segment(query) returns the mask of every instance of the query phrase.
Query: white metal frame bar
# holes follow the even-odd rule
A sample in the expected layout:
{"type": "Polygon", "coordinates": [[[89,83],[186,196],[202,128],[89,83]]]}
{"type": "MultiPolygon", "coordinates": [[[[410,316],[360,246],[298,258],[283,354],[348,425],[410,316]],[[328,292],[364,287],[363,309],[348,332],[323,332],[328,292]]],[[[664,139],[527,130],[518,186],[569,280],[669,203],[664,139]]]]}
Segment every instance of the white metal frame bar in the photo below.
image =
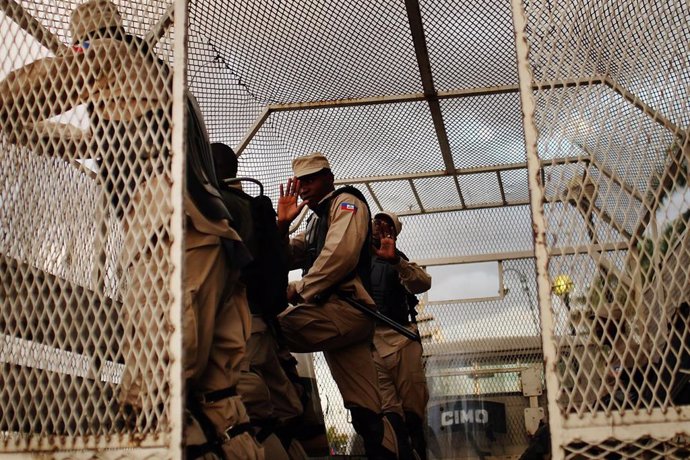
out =
{"type": "Polygon", "coordinates": [[[166,33],[169,28],[174,22],[175,3],[172,2],[164,14],[159,20],[147,33],[144,40],[149,44],[150,47],[154,47],[166,33]]]}
{"type": "Polygon", "coordinates": [[[234,150],[238,159],[249,144],[271,114],[271,110],[269,107],[265,107],[257,119],[252,125],[240,143],[236,146],[234,150]]]}
{"type": "Polygon", "coordinates": [[[685,132],[672,122],[657,111],[644,102],[636,95],[626,88],[621,85],[610,77],[606,77],[604,83],[620,95],[627,101],[640,110],[654,121],[658,123],[674,134],[681,138],[681,140],[685,140],[687,136],[685,132]]]}
{"type": "Polygon", "coordinates": [[[426,208],[423,213],[419,211],[405,211],[395,212],[399,216],[411,216],[415,215],[437,213],[461,211],[487,209],[504,207],[523,206],[530,205],[530,201],[528,200],[517,200],[505,204],[501,202],[487,202],[470,205],[467,204],[458,206],[435,208],[426,208]]]}
{"type": "Polygon", "coordinates": [[[421,213],[426,213],[425,208],[421,200],[418,192],[417,189],[412,180],[408,180],[408,183],[416,200],[421,213]]]}
{"type": "Polygon", "coordinates": [[[369,182],[365,184],[367,188],[367,189],[371,196],[374,202],[380,211],[384,211],[384,209],[369,182]]]}
{"type": "Polygon", "coordinates": [[[628,411],[624,414],[613,412],[608,415],[603,412],[587,413],[580,419],[574,414],[566,419],[564,425],[565,429],[562,437],[564,444],[585,439],[590,443],[595,444],[610,438],[614,438],[623,442],[634,441],[642,436],[649,436],[655,439],[667,439],[680,432],[684,431],[679,424],[682,423],[685,428],[690,418],[690,406],[678,406],[671,410],[664,410],[660,408],[655,408],[650,411],[642,410],[638,412],[628,411]]]}
{"type": "MultiPolygon", "coordinates": [[[[664,191],[672,185],[682,163],[684,158],[690,158],[690,137],[686,134],[683,138],[684,144],[679,148],[671,152],[671,157],[663,173],[659,179],[659,185],[657,190],[647,199],[643,199],[644,213],[632,235],[637,239],[642,235],[648,224],[653,217],[656,210],[662,200],[660,192],[664,191]]],[[[651,184],[652,178],[650,178],[648,189],[652,190],[651,184]]],[[[687,132],[690,133],[690,128],[687,132]]]]}
{"type": "Polygon", "coordinates": [[[559,382],[556,374],[557,354],[554,339],[554,320],[552,311],[551,292],[548,270],[549,253],[546,238],[546,222],[543,203],[545,192],[542,180],[542,170],[537,147],[538,133],[534,117],[536,106],[533,95],[531,66],[529,60],[529,43],[525,32],[527,25],[527,18],[523,9],[522,0],[511,0],[512,18],[514,24],[517,66],[520,88],[520,93],[528,168],[528,174],[534,241],[534,250],[537,272],[537,293],[540,310],[544,359],[552,453],[554,460],[563,459],[563,419],[557,401],[559,382]]]}
{"type": "MultiPolygon", "coordinates": [[[[423,92],[358,98],[327,100],[279,104],[270,104],[265,107],[271,112],[295,111],[331,108],[338,108],[399,103],[424,101],[426,96],[423,92]]],[[[519,85],[496,85],[483,87],[464,88],[442,91],[437,91],[436,95],[439,100],[481,96],[486,95],[512,93],[519,93],[519,85]]],[[[591,78],[555,80],[532,85],[533,90],[553,89],[598,84],[605,84],[606,78],[601,76],[595,76],[591,78]]]]}
{"type": "Polygon", "coordinates": [[[183,288],[184,252],[183,242],[184,238],[184,216],[183,201],[186,181],[184,172],[186,167],[187,109],[187,62],[188,2],[184,0],[174,0],[174,4],[169,11],[174,10],[173,65],[173,128],[172,137],[173,153],[171,169],[172,182],[171,199],[173,209],[171,219],[171,230],[172,236],[171,251],[172,271],[170,275],[170,290],[172,298],[170,316],[171,326],[170,343],[169,386],[171,395],[170,402],[170,432],[167,446],[174,457],[182,458],[183,433],[183,396],[185,391],[182,368],[182,314],[184,294],[183,288]]]}
{"type": "MultiPolygon", "coordinates": [[[[409,180],[442,177],[450,175],[458,176],[485,173],[509,171],[529,168],[527,162],[520,162],[518,163],[480,166],[476,167],[458,168],[453,171],[449,174],[444,171],[432,171],[397,175],[373,176],[343,179],[339,179],[334,182],[337,184],[351,184],[409,180]]],[[[589,162],[591,157],[585,156],[574,156],[570,157],[564,157],[545,160],[541,160],[541,167],[549,167],[580,162],[589,162]]]]}
{"type": "Polygon", "coordinates": [[[58,37],[42,25],[40,21],[35,18],[22,7],[19,3],[14,0],[0,0],[0,7],[8,17],[33,37],[45,47],[54,53],[58,53],[65,45],[58,37]]]}
{"type": "MultiPolygon", "coordinates": [[[[503,191],[502,196],[502,201],[493,203],[482,203],[475,205],[467,205],[459,187],[458,176],[490,172],[494,172],[498,175],[503,171],[527,169],[527,162],[456,169],[453,179],[461,202],[460,206],[437,208],[425,208],[411,181],[418,179],[441,177],[447,177],[446,171],[436,171],[398,175],[362,177],[358,178],[340,179],[335,181],[335,185],[358,184],[364,184],[368,190],[379,209],[383,209],[371,185],[373,183],[396,181],[406,181],[411,184],[411,188],[419,206],[420,211],[404,211],[398,212],[398,216],[405,216],[423,214],[479,209],[484,209],[507,206],[519,206],[529,204],[529,200],[517,200],[508,202],[503,191]]],[[[591,158],[580,156],[576,157],[567,157],[541,161],[542,174],[543,176],[543,168],[548,167],[579,162],[589,162],[591,158]]],[[[559,198],[553,201],[561,201],[559,198]]]]}
{"type": "MultiPolygon", "coordinates": [[[[598,161],[594,156],[590,155],[592,165],[605,176],[618,185],[632,197],[640,202],[644,202],[644,198],[642,194],[638,189],[631,185],[626,182],[622,179],[615,173],[607,168],[598,161]]],[[[583,148],[586,152],[588,151],[583,148]]]]}
{"type": "MultiPolygon", "coordinates": [[[[419,259],[414,260],[418,265],[428,267],[428,266],[449,265],[498,261],[525,259],[533,259],[535,255],[533,250],[523,251],[503,252],[441,258],[419,259]]],[[[608,243],[591,245],[571,246],[550,248],[549,254],[554,256],[599,254],[605,252],[628,250],[628,242],[619,242],[617,243],[608,243]]]]}

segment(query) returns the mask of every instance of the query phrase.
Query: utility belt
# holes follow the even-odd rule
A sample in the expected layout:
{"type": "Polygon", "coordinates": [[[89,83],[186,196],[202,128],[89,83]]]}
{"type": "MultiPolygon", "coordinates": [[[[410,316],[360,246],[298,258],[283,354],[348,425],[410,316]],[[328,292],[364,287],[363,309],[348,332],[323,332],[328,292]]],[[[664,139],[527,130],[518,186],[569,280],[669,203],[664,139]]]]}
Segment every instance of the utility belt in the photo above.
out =
{"type": "Polygon", "coordinates": [[[226,458],[221,446],[242,433],[251,432],[253,427],[250,423],[242,423],[234,425],[225,430],[222,434],[218,434],[218,431],[204,411],[202,406],[217,402],[227,398],[237,396],[236,388],[232,387],[196,395],[190,395],[187,399],[187,407],[199,424],[207,440],[205,444],[191,445],[186,446],[186,458],[191,459],[198,458],[210,453],[214,453],[221,458],[226,458]]]}

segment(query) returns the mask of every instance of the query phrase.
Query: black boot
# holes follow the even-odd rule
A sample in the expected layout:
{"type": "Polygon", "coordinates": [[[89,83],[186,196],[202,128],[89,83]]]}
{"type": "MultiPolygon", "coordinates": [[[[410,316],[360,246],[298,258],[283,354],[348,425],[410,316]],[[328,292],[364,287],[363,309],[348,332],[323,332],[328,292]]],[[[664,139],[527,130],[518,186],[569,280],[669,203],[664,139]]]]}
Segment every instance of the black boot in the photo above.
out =
{"type": "Polygon", "coordinates": [[[420,460],[426,460],[426,453],[427,445],[426,447],[425,429],[424,424],[422,419],[414,413],[406,411],[405,414],[405,421],[411,440],[412,446],[419,456],[420,460]]]}
{"type": "Polygon", "coordinates": [[[416,460],[413,451],[413,447],[410,440],[410,436],[405,421],[401,415],[395,412],[385,412],[384,416],[390,423],[392,426],[396,435],[398,448],[398,456],[399,460],[416,460]]]}
{"type": "Polygon", "coordinates": [[[375,460],[396,460],[396,454],[383,447],[382,443],[384,435],[383,414],[378,414],[368,409],[360,407],[351,407],[350,410],[352,417],[352,423],[355,430],[363,439],[365,453],[368,459],[375,460]]]}

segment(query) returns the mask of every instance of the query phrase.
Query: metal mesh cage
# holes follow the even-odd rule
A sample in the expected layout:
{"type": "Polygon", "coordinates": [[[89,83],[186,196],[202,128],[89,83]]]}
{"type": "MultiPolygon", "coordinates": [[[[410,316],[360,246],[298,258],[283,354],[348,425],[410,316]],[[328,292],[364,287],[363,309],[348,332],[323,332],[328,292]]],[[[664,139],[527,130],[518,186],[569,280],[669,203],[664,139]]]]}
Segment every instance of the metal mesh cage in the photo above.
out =
{"type": "Polygon", "coordinates": [[[103,448],[164,447],[169,443],[171,430],[180,424],[171,418],[172,388],[180,378],[170,372],[172,357],[179,355],[172,343],[173,299],[180,296],[173,289],[181,260],[172,259],[172,237],[181,227],[173,225],[172,212],[181,199],[173,200],[173,85],[171,69],[167,63],[173,52],[170,39],[149,34],[168,13],[168,2],[122,3],[118,12],[98,4],[75,10],[80,2],[4,2],[3,21],[14,25],[3,29],[3,47],[20,49],[15,60],[1,59],[3,68],[0,90],[0,176],[0,259],[1,273],[0,355],[2,364],[0,436],[3,451],[103,448]],[[155,44],[160,55],[151,51],[155,44]]]}
{"type": "Polygon", "coordinates": [[[656,439],[645,436],[629,442],[623,442],[612,438],[596,444],[589,444],[582,442],[575,442],[566,446],[566,459],[604,459],[613,457],[624,459],[636,459],[640,458],[651,459],[678,459],[687,458],[690,453],[688,450],[687,441],[683,436],[667,439],[656,439]]]}
{"type": "Polygon", "coordinates": [[[579,168],[567,175],[545,175],[546,198],[551,204],[543,207],[546,257],[537,262],[546,289],[540,290],[542,307],[549,305],[547,334],[554,360],[546,368],[554,374],[556,391],[551,387],[551,422],[558,427],[557,440],[587,439],[589,443],[564,445],[566,458],[604,458],[612,453],[627,458],[673,458],[683,450],[657,439],[665,422],[687,431],[687,416],[664,415],[671,406],[681,415],[686,402],[685,372],[690,354],[686,337],[688,271],[684,263],[690,252],[686,235],[688,210],[687,187],[687,68],[675,63],[687,60],[687,52],[679,51],[689,36],[687,21],[676,21],[676,15],[687,16],[687,6],[677,2],[526,2],[515,9],[526,18],[524,33],[530,49],[524,62],[531,74],[533,126],[539,138],[534,151],[541,159],[576,155],[579,168]],[[632,442],[634,429],[615,436],[601,426],[625,424],[624,419],[636,425],[637,432],[652,436],[632,442]],[[580,248],[571,257],[556,250],[565,236],[580,248]],[[575,81],[572,86],[559,87],[554,81],[575,81]],[[624,441],[605,439],[607,435],[624,441]]]}
{"type": "MultiPolygon", "coordinates": [[[[171,26],[173,8],[167,1],[117,2],[125,30],[139,37],[120,50],[105,53],[99,40],[75,43],[68,19],[78,1],[1,1],[0,138],[0,361],[2,365],[0,449],[4,451],[122,447],[162,447],[162,456],[177,455],[175,407],[179,407],[174,340],[179,304],[181,224],[174,219],[181,206],[182,144],[184,79],[200,106],[211,140],[230,144],[239,156],[239,174],[259,179],[274,202],[293,158],[319,149],[329,156],[338,184],[353,184],[363,192],[373,211],[396,211],[405,225],[398,243],[411,259],[427,267],[492,261],[500,264],[501,289],[482,299],[423,301],[427,372],[437,406],[456,396],[474,400],[504,399],[507,429],[494,444],[485,431],[473,440],[447,431],[438,439],[441,451],[471,458],[470,444],[492,455],[519,455],[539,419],[549,422],[555,458],[683,458],[690,427],[688,373],[690,366],[689,318],[690,198],[687,188],[690,84],[688,3],[681,0],[577,0],[314,2],[175,1],[174,19],[190,17],[186,28],[171,26]],[[520,395],[524,367],[539,369],[533,391],[546,385],[546,394],[520,395]],[[122,397],[131,377],[144,376],[134,410],[122,397]],[[41,58],[28,85],[10,73],[41,58]],[[96,63],[50,65],[61,60],[96,63]],[[121,64],[135,60],[136,73],[121,64]],[[100,85],[115,84],[107,94],[100,85]]],[[[314,357],[327,424],[348,435],[353,432],[321,356],[314,357]]],[[[361,444],[349,439],[337,453],[361,453],[361,444]]]]}

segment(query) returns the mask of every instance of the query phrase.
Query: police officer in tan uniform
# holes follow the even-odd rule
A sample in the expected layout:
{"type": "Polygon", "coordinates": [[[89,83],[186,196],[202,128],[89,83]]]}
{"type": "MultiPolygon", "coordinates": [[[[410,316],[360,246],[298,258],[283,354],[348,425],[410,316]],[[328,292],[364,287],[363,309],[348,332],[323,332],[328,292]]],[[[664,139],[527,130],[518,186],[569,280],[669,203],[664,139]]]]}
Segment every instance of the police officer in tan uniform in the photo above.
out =
{"type": "Polygon", "coordinates": [[[298,441],[288,435],[293,431],[292,427],[303,412],[302,403],[296,389],[284,371],[278,353],[280,348],[275,328],[275,315],[287,307],[286,289],[288,281],[288,271],[281,239],[276,226],[275,213],[270,199],[264,195],[250,196],[242,190],[242,180],[236,180],[238,162],[235,153],[228,145],[214,142],[211,147],[222,198],[236,221],[232,224],[249,249],[254,259],[249,265],[243,268],[241,280],[247,285],[247,297],[252,317],[251,324],[251,335],[248,341],[238,388],[239,393],[246,407],[258,441],[262,444],[267,458],[278,460],[290,458],[294,460],[307,458],[298,441]]]}
{"type": "Polygon", "coordinates": [[[239,240],[237,234],[225,220],[213,221],[205,217],[187,198],[185,202],[185,212],[187,216],[187,228],[185,238],[185,292],[183,321],[184,376],[188,383],[188,404],[197,409],[192,411],[197,419],[204,419],[207,432],[209,426],[215,429],[216,439],[206,433],[207,442],[196,448],[188,450],[188,458],[195,458],[204,453],[217,452],[227,459],[262,459],[265,455],[254,439],[246,410],[238,390],[246,344],[251,332],[251,319],[244,287],[238,280],[240,272],[229,264],[222,239],[239,240]]]}
{"type": "Polygon", "coordinates": [[[290,224],[305,205],[313,211],[305,232],[289,239],[293,268],[303,268],[303,279],[291,283],[288,288],[288,298],[292,305],[279,316],[280,326],[292,352],[308,352],[323,351],[333,377],[352,416],[353,427],[362,436],[367,456],[371,458],[397,458],[397,440],[389,422],[383,418],[376,371],[371,351],[374,321],[345,302],[342,296],[348,296],[361,303],[376,308],[365,286],[370,270],[370,214],[364,197],[353,187],[334,190],[334,177],[327,159],[320,152],[294,159],[292,165],[294,176],[281,186],[278,210],[278,227],[287,236],[290,224]],[[298,195],[303,201],[297,205],[298,195]]]}
{"type": "MultiPolygon", "coordinates": [[[[429,396],[422,359],[422,344],[403,336],[384,324],[377,324],[374,339],[375,348],[373,353],[378,372],[383,401],[383,412],[398,432],[409,432],[413,447],[420,458],[426,459],[425,423],[426,407],[429,396]]],[[[393,212],[382,212],[375,215],[373,223],[373,241],[376,255],[372,260],[371,285],[372,295],[381,313],[418,334],[415,307],[419,301],[415,295],[429,290],[431,286],[431,278],[422,267],[408,260],[407,256],[396,247],[396,241],[403,225],[393,212]]]]}
{"type": "MultiPolygon", "coordinates": [[[[41,59],[9,74],[0,84],[0,128],[5,139],[42,153],[60,155],[68,159],[91,157],[99,167],[97,179],[126,235],[119,261],[125,273],[123,299],[125,371],[120,386],[120,403],[142,423],[155,418],[160,409],[159,390],[155,385],[160,367],[149,359],[144,338],[169,321],[154,288],[166,283],[165,274],[171,267],[160,263],[171,242],[167,230],[172,209],[170,201],[172,183],[166,172],[171,150],[172,82],[169,68],[149,50],[144,40],[125,34],[118,9],[109,0],[91,0],[74,9],[70,23],[74,46],[64,48],[52,58],[41,59]],[[92,130],[88,133],[46,120],[74,108],[87,103],[92,130]]],[[[183,368],[189,391],[217,436],[212,450],[225,458],[263,459],[262,451],[245,428],[249,419],[234,389],[250,328],[250,318],[241,286],[232,283],[249,256],[240,239],[228,223],[232,219],[222,202],[215,181],[207,133],[194,99],[187,95],[187,167],[185,207],[186,217],[183,341],[184,353],[183,368]]]]}

